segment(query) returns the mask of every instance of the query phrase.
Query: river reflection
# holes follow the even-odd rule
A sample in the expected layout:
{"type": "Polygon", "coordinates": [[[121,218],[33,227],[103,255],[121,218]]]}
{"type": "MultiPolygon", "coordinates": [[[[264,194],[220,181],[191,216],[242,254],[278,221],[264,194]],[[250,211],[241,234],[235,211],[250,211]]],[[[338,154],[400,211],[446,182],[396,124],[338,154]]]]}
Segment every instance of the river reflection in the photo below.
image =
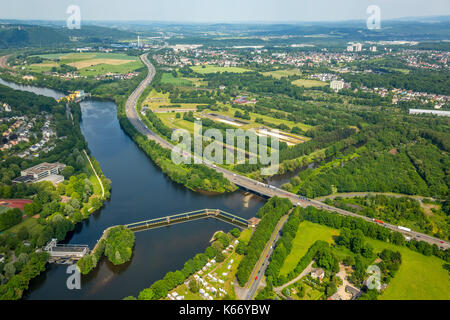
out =
{"type": "MultiPolygon", "coordinates": [[[[225,195],[207,195],[193,192],[180,185],[174,183],[164,175],[121,129],[116,116],[116,106],[113,102],[90,100],[81,103],[82,115],[81,129],[87,141],[92,154],[99,162],[105,175],[112,180],[112,189],[111,198],[100,211],[78,225],[68,236],[65,242],[76,244],[87,244],[92,248],[100,237],[104,229],[113,225],[123,224],[205,208],[218,208],[245,218],[253,217],[264,202],[261,198],[247,195],[240,191],[225,195]]],[[[82,290],[68,290],[65,282],[69,276],[66,272],[67,266],[61,265],[49,265],[47,271],[31,281],[30,288],[24,295],[24,299],[120,299],[129,295],[137,295],[139,291],[147,287],[153,282],[163,277],[166,272],[181,269],[186,261],[206,248],[213,233],[218,230],[230,230],[233,226],[214,219],[195,221],[158,229],[136,233],[136,242],[131,261],[121,266],[115,266],[103,258],[96,269],[86,276],[82,276],[82,290]]],[[[50,89],[9,85],[16,88],[58,98],[63,95],[50,89]]]]}

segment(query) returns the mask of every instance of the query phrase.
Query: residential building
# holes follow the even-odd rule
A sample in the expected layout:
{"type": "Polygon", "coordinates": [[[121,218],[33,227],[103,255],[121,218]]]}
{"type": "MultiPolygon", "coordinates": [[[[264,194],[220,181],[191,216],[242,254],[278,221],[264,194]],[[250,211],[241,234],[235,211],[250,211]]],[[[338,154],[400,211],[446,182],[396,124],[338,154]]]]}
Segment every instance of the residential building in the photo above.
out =
{"type": "Polygon", "coordinates": [[[325,272],[322,268],[318,268],[311,271],[311,277],[314,279],[319,279],[320,281],[324,278],[325,274],[325,272]]]}
{"type": "Polygon", "coordinates": [[[334,80],[330,82],[330,88],[336,91],[338,91],[344,88],[344,83],[345,85],[344,81],[338,80],[334,80]]]}

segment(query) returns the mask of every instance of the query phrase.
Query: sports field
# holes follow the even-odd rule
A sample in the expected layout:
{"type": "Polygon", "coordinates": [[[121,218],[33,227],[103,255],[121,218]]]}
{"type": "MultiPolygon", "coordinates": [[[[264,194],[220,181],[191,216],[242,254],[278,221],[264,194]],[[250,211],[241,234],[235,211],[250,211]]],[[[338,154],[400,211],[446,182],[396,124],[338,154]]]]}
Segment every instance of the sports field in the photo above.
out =
{"type": "Polygon", "coordinates": [[[0,206],[4,207],[13,208],[18,208],[22,210],[24,209],[24,205],[28,203],[32,203],[32,200],[26,199],[0,199],[0,206]]]}

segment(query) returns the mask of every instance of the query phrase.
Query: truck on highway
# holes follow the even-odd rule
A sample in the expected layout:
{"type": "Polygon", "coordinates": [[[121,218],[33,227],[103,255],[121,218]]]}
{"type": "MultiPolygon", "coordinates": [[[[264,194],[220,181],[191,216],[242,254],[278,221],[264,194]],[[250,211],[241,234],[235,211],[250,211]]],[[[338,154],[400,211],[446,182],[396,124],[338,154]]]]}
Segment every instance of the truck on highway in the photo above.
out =
{"type": "Polygon", "coordinates": [[[377,219],[372,219],[373,221],[380,224],[384,224],[384,221],[377,219]]]}
{"type": "Polygon", "coordinates": [[[411,230],[412,229],[401,226],[396,227],[401,230],[410,232],[411,230]]]}

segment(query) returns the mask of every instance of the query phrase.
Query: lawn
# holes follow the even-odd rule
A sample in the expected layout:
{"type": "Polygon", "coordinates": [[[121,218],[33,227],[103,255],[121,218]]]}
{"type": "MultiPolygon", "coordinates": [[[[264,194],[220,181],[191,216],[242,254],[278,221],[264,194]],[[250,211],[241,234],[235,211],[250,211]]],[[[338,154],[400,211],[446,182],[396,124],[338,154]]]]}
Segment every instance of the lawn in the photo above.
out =
{"type": "Polygon", "coordinates": [[[202,66],[194,66],[190,68],[195,72],[203,74],[213,73],[220,72],[241,73],[246,72],[251,72],[252,70],[242,68],[238,67],[221,67],[212,65],[208,65],[204,67],[202,66]]]}
{"type": "MultiPolygon", "coordinates": [[[[405,247],[398,246],[370,238],[365,238],[373,247],[375,253],[380,253],[384,248],[400,252],[402,256],[402,263],[398,271],[388,287],[380,297],[380,299],[391,300],[415,300],[450,299],[450,279],[449,272],[443,268],[444,261],[434,256],[426,256],[411,250],[405,247]]],[[[306,221],[300,224],[299,229],[293,243],[293,247],[282,268],[280,274],[286,274],[294,268],[298,261],[307,251],[310,246],[317,240],[321,240],[332,242],[332,236],[338,234],[338,230],[306,221]]],[[[341,258],[347,255],[346,250],[333,251],[341,258]]]]}
{"type": "Polygon", "coordinates": [[[402,263],[399,270],[385,291],[380,298],[386,300],[435,300],[439,299],[450,300],[450,279],[449,272],[443,268],[444,261],[433,256],[425,256],[419,253],[413,251],[405,247],[401,247],[380,241],[371,239],[367,239],[372,245],[377,253],[385,248],[401,252],[402,258],[402,263]]]}
{"type": "Polygon", "coordinates": [[[322,240],[331,243],[333,242],[333,236],[338,234],[338,231],[319,224],[312,223],[308,221],[303,221],[299,226],[296,236],[293,241],[292,249],[290,253],[287,257],[280,271],[280,275],[285,275],[294,269],[298,262],[306,253],[313,243],[318,240],[322,240]]]}
{"type": "Polygon", "coordinates": [[[316,80],[300,79],[299,79],[294,81],[293,80],[292,84],[302,87],[308,88],[320,86],[327,86],[328,84],[329,83],[320,81],[316,80]]]}
{"type": "MultiPolygon", "coordinates": [[[[110,60],[103,60],[104,63],[97,64],[83,68],[79,70],[81,76],[96,76],[108,73],[125,74],[130,73],[142,67],[142,63],[139,61],[133,61],[117,64],[114,63],[110,60]]],[[[92,61],[103,61],[101,60],[89,60],[92,61]]],[[[127,61],[125,60],[114,60],[117,61],[127,61]]]]}
{"type": "Polygon", "coordinates": [[[191,81],[183,78],[173,76],[172,73],[164,73],[162,74],[161,83],[167,84],[171,84],[177,86],[192,86],[193,84],[191,81]]]}
{"type": "Polygon", "coordinates": [[[287,77],[293,75],[300,75],[303,73],[298,69],[288,69],[284,70],[280,70],[265,72],[261,73],[265,76],[271,76],[277,79],[281,79],[283,77],[287,77]]]}
{"type": "Polygon", "coordinates": [[[251,237],[252,233],[252,229],[250,228],[249,228],[242,231],[239,237],[239,241],[240,240],[247,244],[249,241],[251,237]]]}

